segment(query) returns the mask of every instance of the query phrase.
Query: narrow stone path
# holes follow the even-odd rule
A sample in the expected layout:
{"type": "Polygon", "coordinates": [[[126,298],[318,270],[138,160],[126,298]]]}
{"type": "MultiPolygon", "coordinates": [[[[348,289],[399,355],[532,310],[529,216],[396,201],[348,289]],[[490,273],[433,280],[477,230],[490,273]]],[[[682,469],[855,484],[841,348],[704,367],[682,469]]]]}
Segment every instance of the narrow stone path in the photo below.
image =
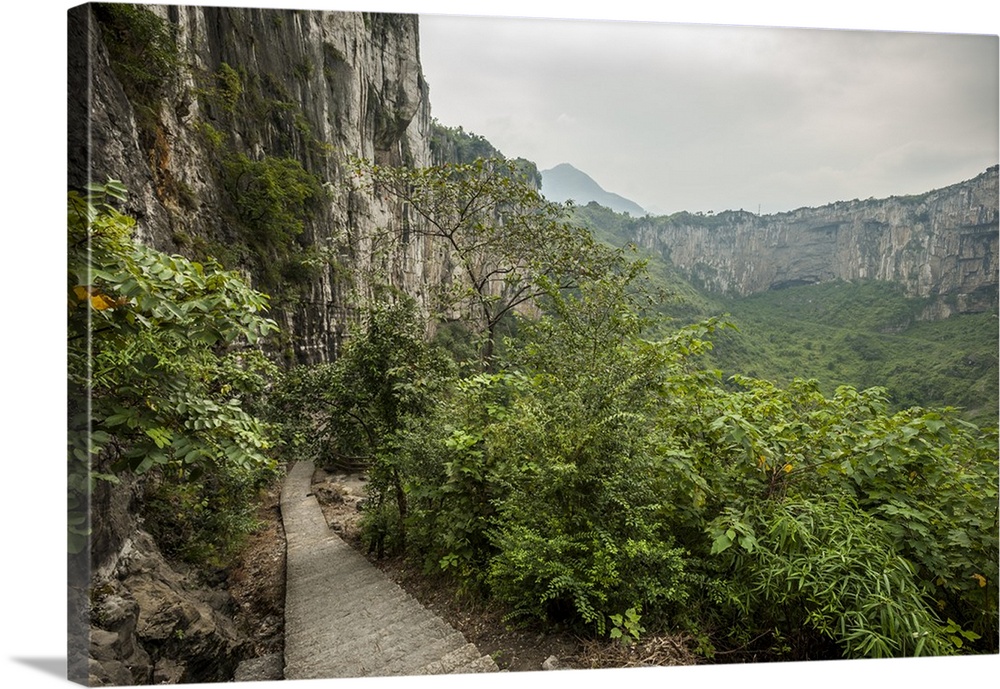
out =
{"type": "Polygon", "coordinates": [[[328,527],[316,497],[311,494],[312,462],[298,462],[290,469],[281,493],[281,509],[287,543],[284,674],[286,680],[320,678],[488,672],[499,670],[492,658],[481,654],[463,635],[424,607],[360,555],[328,527]]]}

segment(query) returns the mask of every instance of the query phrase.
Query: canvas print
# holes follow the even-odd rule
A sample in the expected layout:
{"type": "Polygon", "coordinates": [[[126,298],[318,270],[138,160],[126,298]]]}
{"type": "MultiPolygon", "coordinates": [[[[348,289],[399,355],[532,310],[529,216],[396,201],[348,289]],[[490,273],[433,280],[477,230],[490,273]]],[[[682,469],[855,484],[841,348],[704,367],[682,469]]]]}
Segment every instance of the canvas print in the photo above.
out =
{"type": "Polygon", "coordinates": [[[92,686],[403,676],[998,654],[998,36],[845,31],[89,2],[68,15],[68,678],[92,686]]]}

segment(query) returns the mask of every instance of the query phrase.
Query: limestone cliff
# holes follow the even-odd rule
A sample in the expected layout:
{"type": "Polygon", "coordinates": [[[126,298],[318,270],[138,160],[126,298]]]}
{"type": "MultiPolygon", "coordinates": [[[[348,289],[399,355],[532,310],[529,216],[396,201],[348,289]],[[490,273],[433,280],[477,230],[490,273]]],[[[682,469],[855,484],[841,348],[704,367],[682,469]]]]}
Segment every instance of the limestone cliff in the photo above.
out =
{"type": "Polygon", "coordinates": [[[833,280],[875,279],[900,282],[910,296],[932,298],[925,317],[938,319],[953,313],[997,309],[998,261],[998,169],[996,165],[971,180],[920,195],[840,202],[817,208],[804,208],[789,212],[762,216],[744,211],[729,211],[709,216],[681,213],[667,217],[640,219],[631,224],[631,239],[641,246],[660,252],[694,283],[722,294],[746,295],[770,289],[833,280]]]}
{"type": "MultiPolygon", "coordinates": [[[[139,219],[139,239],[161,250],[221,258],[228,267],[242,268],[258,288],[275,295],[275,316],[287,336],[286,356],[301,362],[318,362],[333,357],[345,332],[354,290],[366,290],[356,279],[372,255],[371,239],[374,228],[395,229],[408,220],[402,207],[361,188],[351,176],[350,159],[359,156],[384,164],[429,165],[431,121],[427,87],[419,64],[417,16],[239,8],[148,6],[169,31],[177,52],[167,55],[169,75],[153,86],[130,84],[132,72],[144,68],[144,46],[129,46],[126,26],[96,5],[71,26],[70,75],[70,187],[111,177],[123,180],[133,196],[128,210],[139,219]],[[279,258],[248,239],[255,218],[245,207],[249,173],[265,174],[276,161],[314,187],[299,219],[302,225],[279,258]],[[257,268],[279,259],[283,262],[268,283],[257,268]]],[[[383,256],[391,283],[422,300],[428,283],[440,281],[443,261],[419,241],[410,241],[383,256]]]]}

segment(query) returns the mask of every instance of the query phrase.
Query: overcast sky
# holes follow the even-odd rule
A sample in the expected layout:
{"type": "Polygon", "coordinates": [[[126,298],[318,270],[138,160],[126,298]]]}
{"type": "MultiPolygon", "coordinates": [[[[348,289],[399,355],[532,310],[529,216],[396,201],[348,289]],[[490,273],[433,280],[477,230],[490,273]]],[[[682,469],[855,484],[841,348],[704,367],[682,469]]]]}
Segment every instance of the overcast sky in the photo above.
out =
{"type": "Polygon", "coordinates": [[[421,16],[421,53],[424,73],[430,85],[432,112],[441,123],[483,135],[508,156],[529,158],[544,170],[566,161],[590,175],[602,186],[656,212],[739,209],[770,213],[846,199],[918,193],[973,177],[998,161],[998,47],[997,36],[697,25],[643,22],[464,17],[432,14],[421,16]]]}

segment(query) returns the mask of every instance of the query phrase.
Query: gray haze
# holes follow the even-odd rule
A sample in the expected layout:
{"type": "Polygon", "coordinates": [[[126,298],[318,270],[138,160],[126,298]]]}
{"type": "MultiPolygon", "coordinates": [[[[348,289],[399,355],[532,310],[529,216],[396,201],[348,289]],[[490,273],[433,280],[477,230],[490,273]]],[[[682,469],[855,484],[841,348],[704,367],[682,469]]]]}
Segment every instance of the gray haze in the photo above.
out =
{"type": "Polygon", "coordinates": [[[545,169],[566,161],[593,177],[602,186],[655,212],[742,209],[767,213],[847,199],[918,193],[973,177],[998,161],[998,46],[997,36],[684,25],[656,23],[421,15],[421,53],[424,72],[431,89],[432,114],[442,123],[484,135],[506,155],[526,157],[545,169]]]}

